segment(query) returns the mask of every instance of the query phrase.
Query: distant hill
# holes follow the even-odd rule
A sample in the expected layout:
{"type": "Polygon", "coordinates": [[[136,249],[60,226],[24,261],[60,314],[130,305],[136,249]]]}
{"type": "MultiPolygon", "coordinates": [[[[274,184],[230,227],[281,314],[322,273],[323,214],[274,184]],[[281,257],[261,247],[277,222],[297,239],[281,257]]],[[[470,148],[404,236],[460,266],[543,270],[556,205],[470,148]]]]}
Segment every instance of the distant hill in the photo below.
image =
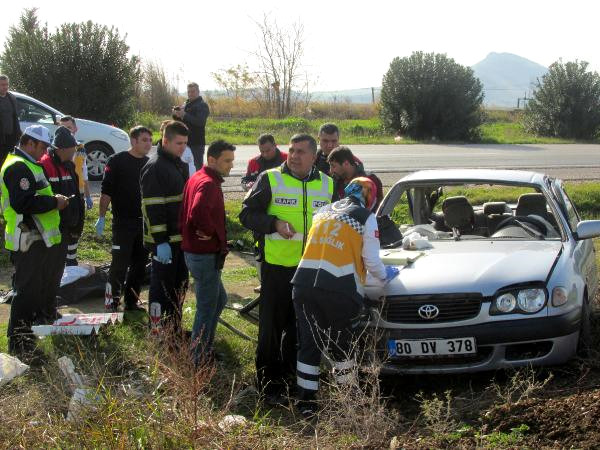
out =
{"type": "MultiPolygon", "coordinates": [[[[372,103],[372,88],[360,88],[358,89],[336,91],[319,91],[311,93],[311,98],[313,101],[334,102],[344,102],[348,101],[354,103],[372,103]]],[[[375,100],[378,101],[381,89],[380,87],[375,87],[375,100]]]]}
{"type": "Polygon", "coordinates": [[[530,96],[536,79],[546,73],[548,69],[541,65],[520,56],[508,53],[498,53],[492,52],[483,60],[472,66],[474,73],[483,83],[485,96],[484,103],[489,106],[510,107],[516,107],[518,98],[523,97],[525,93],[530,96]]]}

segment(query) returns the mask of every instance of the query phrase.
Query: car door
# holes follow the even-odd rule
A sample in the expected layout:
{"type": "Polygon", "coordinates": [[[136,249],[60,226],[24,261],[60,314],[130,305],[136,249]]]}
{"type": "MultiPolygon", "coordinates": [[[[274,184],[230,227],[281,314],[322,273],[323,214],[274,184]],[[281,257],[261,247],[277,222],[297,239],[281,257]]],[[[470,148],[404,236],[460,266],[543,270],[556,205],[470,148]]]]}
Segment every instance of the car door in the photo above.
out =
{"type": "MultiPolygon", "coordinates": [[[[598,277],[595,255],[595,249],[592,239],[576,240],[575,258],[576,266],[586,281],[589,291],[590,296],[594,295],[597,287],[598,277]]],[[[581,220],[574,204],[566,192],[562,180],[555,180],[553,187],[555,193],[555,197],[561,209],[567,220],[571,233],[575,233],[578,224],[581,220]]]]}
{"type": "Polygon", "coordinates": [[[34,125],[41,125],[46,127],[50,132],[53,137],[54,132],[57,127],[55,123],[56,117],[54,113],[50,110],[37,103],[31,101],[27,99],[17,97],[17,112],[20,125],[22,131],[29,126],[34,125]]]}

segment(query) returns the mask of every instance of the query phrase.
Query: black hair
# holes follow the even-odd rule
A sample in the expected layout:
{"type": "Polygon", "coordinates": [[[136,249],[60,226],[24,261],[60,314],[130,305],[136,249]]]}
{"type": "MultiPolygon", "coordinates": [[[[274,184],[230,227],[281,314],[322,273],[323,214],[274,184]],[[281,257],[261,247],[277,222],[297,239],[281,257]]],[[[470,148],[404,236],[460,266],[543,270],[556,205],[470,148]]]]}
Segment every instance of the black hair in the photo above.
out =
{"type": "Polygon", "coordinates": [[[168,140],[172,140],[176,135],[187,136],[189,135],[189,130],[187,126],[182,122],[174,120],[170,120],[166,125],[163,131],[163,136],[168,140]]]}
{"type": "Polygon", "coordinates": [[[59,120],[59,122],[63,123],[67,122],[71,122],[76,125],[76,120],[70,115],[64,115],[66,116],[62,116],[59,120]]]}
{"type": "Polygon", "coordinates": [[[333,123],[326,123],[322,125],[321,126],[319,130],[319,134],[337,134],[339,138],[339,130],[338,126],[333,123]]]}
{"type": "Polygon", "coordinates": [[[290,140],[290,143],[306,142],[309,142],[309,146],[311,150],[315,153],[317,152],[317,143],[315,139],[310,135],[308,134],[300,133],[292,136],[290,140]]]}
{"type": "Polygon", "coordinates": [[[273,135],[265,133],[266,134],[261,134],[258,138],[257,143],[258,145],[262,145],[268,143],[275,145],[275,140],[273,135]]]}
{"type": "Polygon", "coordinates": [[[339,164],[343,164],[346,160],[353,165],[355,165],[355,161],[354,156],[352,152],[349,147],[343,146],[338,146],[331,151],[327,157],[327,162],[335,162],[339,164]]]}
{"type": "Polygon", "coordinates": [[[146,127],[141,125],[137,125],[130,129],[129,134],[130,138],[134,139],[138,139],[139,137],[142,133],[146,133],[152,136],[152,132],[146,127]]]}
{"type": "Polygon", "coordinates": [[[222,152],[228,150],[233,151],[237,150],[235,146],[229,143],[224,140],[216,140],[209,145],[207,152],[207,157],[209,156],[217,159],[221,156],[222,152]]]}

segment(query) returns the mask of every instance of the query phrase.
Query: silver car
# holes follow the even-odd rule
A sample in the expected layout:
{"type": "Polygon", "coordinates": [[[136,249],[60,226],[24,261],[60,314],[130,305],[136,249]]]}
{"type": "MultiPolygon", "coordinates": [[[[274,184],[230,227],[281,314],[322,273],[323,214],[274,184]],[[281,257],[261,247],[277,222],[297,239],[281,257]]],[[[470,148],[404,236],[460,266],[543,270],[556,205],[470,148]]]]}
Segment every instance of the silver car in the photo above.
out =
{"type": "Polygon", "coordinates": [[[378,210],[382,258],[385,264],[396,265],[401,268],[399,275],[385,286],[367,280],[366,297],[371,309],[370,326],[377,330],[379,351],[384,358],[384,373],[448,373],[471,372],[528,365],[551,365],[565,362],[588,342],[590,330],[590,303],[595,297],[598,279],[592,238],[600,235],[600,221],[582,221],[564,189],[562,181],[537,173],[521,171],[472,169],[420,171],[404,177],[393,186],[378,210]]]}

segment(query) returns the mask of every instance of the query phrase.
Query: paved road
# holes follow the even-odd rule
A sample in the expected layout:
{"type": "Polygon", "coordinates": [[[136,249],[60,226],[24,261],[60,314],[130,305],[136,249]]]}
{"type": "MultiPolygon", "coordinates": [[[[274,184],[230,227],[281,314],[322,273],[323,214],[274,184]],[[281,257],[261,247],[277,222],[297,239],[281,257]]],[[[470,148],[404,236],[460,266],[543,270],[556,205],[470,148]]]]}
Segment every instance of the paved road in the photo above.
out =
{"type": "MultiPolygon", "coordinates": [[[[382,175],[384,185],[390,185],[402,175],[419,169],[460,167],[465,168],[502,168],[523,169],[539,171],[558,177],[571,180],[600,179],[600,144],[537,144],[515,145],[448,145],[412,144],[410,145],[354,145],[350,146],[353,151],[364,163],[367,169],[382,175]]],[[[257,147],[253,145],[239,145],[236,151],[236,160],[230,177],[225,184],[225,190],[238,190],[241,175],[244,173],[248,159],[257,154],[257,147]]],[[[98,192],[98,183],[92,183],[93,192],[98,192]]]]}

